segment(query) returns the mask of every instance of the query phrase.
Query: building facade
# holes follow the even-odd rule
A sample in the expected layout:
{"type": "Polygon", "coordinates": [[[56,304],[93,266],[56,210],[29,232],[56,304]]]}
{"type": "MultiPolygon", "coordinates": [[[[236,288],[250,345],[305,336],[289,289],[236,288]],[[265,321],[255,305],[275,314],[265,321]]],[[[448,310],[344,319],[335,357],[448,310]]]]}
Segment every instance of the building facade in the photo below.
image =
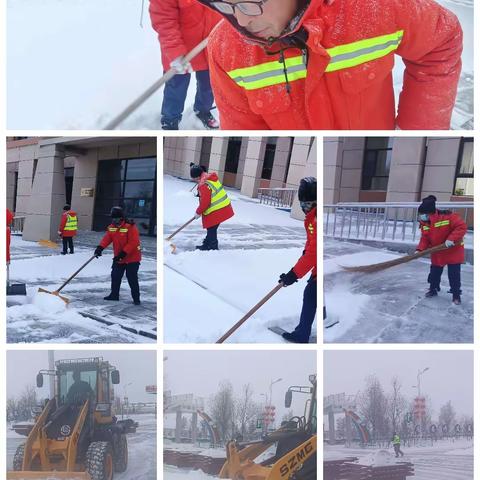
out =
{"type": "MultiPolygon", "coordinates": [[[[301,178],[308,176],[317,176],[317,142],[315,137],[164,137],[164,173],[190,180],[190,163],[196,163],[218,173],[220,181],[226,186],[240,190],[241,194],[254,198],[258,196],[259,188],[291,188],[297,189],[301,178]]],[[[296,197],[292,209],[292,217],[303,218],[296,197]]]]}
{"type": "Polygon", "coordinates": [[[335,204],[341,202],[417,202],[429,194],[435,195],[439,201],[473,201],[473,181],[474,169],[473,138],[461,137],[325,137],[324,142],[324,204],[335,204]]]}
{"type": "Polygon", "coordinates": [[[109,214],[112,206],[119,205],[123,207],[128,217],[134,219],[142,234],[156,235],[156,191],[157,143],[155,137],[7,137],[7,206],[17,217],[24,217],[23,240],[56,239],[59,221],[65,204],[69,204],[77,214],[79,230],[103,231],[110,221],[109,214]]]}

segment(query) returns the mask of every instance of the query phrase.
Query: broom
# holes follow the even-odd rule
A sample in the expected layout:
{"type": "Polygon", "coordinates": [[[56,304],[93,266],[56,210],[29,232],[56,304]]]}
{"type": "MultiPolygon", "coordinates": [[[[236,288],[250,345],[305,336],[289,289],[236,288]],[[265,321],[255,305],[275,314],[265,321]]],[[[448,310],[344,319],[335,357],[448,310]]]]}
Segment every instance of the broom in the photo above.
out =
{"type": "Polygon", "coordinates": [[[447,247],[443,244],[421,251],[417,253],[405,256],[392,260],[375,264],[368,265],[362,266],[351,266],[353,267],[342,266],[343,269],[350,272],[373,273],[387,269],[397,265],[403,264],[439,251],[445,250],[450,247],[447,247]]]}

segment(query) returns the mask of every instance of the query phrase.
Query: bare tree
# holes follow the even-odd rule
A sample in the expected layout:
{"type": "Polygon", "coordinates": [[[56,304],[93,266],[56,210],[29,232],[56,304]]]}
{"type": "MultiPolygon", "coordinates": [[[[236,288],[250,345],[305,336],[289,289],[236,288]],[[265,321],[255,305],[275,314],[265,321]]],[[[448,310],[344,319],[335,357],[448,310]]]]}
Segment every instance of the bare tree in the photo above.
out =
{"type": "Polygon", "coordinates": [[[228,380],[220,382],[218,391],[213,397],[210,402],[211,418],[217,426],[221,439],[225,442],[231,439],[234,435],[235,405],[232,385],[228,380]]]}
{"type": "Polygon", "coordinates": [[[450,433],[455,423],[456,414],[451,402],[449,400],[446,404],[441,407],[439,417],[439,422],[441,426],[446,425],[447,427],[447,433],[450,433]]]}
{"type": "Polygon", "coordinates": [[[388,414],[391,430],[391,432],[399,432],[401,427],[403,418],[407,408],[407,402],[405,398],[401,393],[401,389],[402,385],[398,377],[394,377],[391,382],[392,391],[388,397],[388,414]]]}
{"type": "Polygon", "coordinates": [[[250,384],[245,384],[242,389],[242,393],[240,397],[235,400],[235,414],[238,431],[243,438],[245,434],[251,430],[250,426],[252,421],[255,417],[258,417],[261,410],[261,406],[252,400],[253,392],[252,388],[250,384]]]}
{"type": "Polygon", "coordinates": [[[366,387],[359,399],[359,406],[361,415],[363,416],[367,424],[371,429],[372,438],[377,441],[378,440],[386,439],[388,436],[388,425],[387,408],[388,402],[381,384],[377,377],[374,375],[366,377],[366,387]]]}

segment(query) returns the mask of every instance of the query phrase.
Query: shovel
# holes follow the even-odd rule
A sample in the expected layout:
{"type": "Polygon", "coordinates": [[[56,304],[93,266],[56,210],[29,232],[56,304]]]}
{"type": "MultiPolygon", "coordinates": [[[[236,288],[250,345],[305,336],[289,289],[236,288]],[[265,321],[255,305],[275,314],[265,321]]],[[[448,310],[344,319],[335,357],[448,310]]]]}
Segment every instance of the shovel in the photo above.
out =
{"type": "Polygon", "coordinates": [[[58,248],[59,246],[58,244],[50,240],[42,239],[37,242],[37,243],[42,246],[50,248],[58,248]]]}
{"type": "Polygon", "coordinates": [[[280,283],[274,288],[253,307],[232,327],[223,335],[215,342],[218,343],[222,343],[243,324],[247,320],[276,293],[283,287],[284,287],[284,283],[280,283]]]}
{"type": "Polygon", "coordinates": [[[7,279],[6,294],[7,296],[20,295],[24,296],[27,294],[26,289],[26,284],[10,284],[9,266],[10,264],[8,261],[7,266],[7,279]]]}
{"type": "Polygon", "coordinates": [[[49,291],[39,287],[38,292],[39,292],[51,294],[56,296],[63,300],[67,305],[70,301],[69,299],[61,295],[60,294],[59,292],[79,274],[92,260],[96,258],[95,254],[86,262],[72,275],[56,290],[54,291],[49,291]]]}
{"type": "MultiPolygon", "coordinates": [[[[166,239],[165,237],[165,241],[169,241],[178,233],[186,227],[192,222],[195,220],[195,216],[190,219],[184,224],[175,231],[169,236],[166,239]]],[[[176,244],[175,246],[172,242],[171,245],[172,253],[175,253],[176,249],[176,244]]]]}

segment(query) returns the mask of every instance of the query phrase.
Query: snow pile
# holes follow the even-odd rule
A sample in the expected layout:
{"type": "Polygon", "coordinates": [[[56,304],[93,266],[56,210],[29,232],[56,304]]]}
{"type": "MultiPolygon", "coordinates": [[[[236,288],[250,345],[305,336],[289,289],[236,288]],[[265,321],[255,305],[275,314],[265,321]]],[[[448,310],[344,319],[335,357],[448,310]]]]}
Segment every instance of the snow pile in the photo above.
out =
{"type": "Polygon", "coordinates": [[[445,455],[458,456],[469,455],[473,456],[474,454],[473,445],[470,445],[472,446],[461,448],[460,448],[448,451],[444,453],[445,455]]]}
{"type": "Polygon", "coordinates": [[[62,299],[55,295],[47,293],[41,292],[37,292],[33,298],[32,304],[41,311],[47,313],[54,315],[65,311],[67,305],[62,299]]]}
{"type": "Polygon", "coordinates": [[[370,453],[360,458],[357,463],[361,465],[377,467],[382,467],[389,466],[395,464],[394,458],[388,451],[384,450],[378,450],[380,451],[370,453]]]}

